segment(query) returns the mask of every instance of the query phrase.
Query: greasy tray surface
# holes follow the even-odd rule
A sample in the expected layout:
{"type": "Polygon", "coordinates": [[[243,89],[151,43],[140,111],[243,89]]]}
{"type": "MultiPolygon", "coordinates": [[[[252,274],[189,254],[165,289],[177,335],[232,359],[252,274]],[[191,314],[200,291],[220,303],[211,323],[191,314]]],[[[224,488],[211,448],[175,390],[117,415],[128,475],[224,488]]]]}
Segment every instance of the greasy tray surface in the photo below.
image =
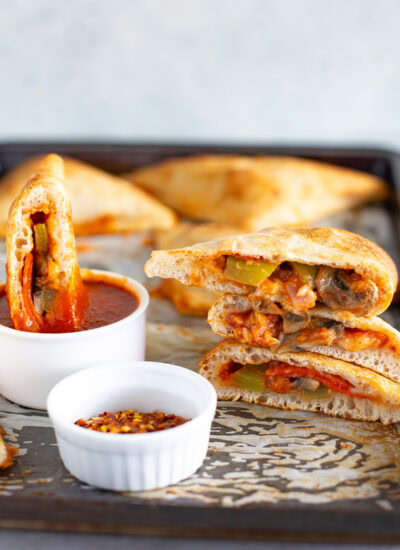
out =
{"type": "MultiPolygon", "coordinates": [[[[400,439],[397,428],[328,418],[310,413],[287,412],[239,403],[220,403],[213,426],[208,456],[201,470],[194,476],[176,486],[144,493],[128,494],[112,494],[82,485],[66,472],[58,455],[53,432],[46,414],[25,409],[0,399],[1,420],[10,440],[20,446],[21,454],[13,468],[0,473],[0,492],[5,504],[0,510],[0,526],[54,529],[62,529],[217,536],[332,538],[357,539],[374,537],[382,541],[400,537],[400,439]]],[[[149,312],[147,358],[180,364],[195,369],[201,356],[215,344],[216,338],[203,320],[182,318],[167,302],[153,301],[149,312]]],[[[116,172],[129,169],[136,165],[179,153],[213,151],[214,147],[143,146],[11,145],[0,148],[0,161],[5,169],[29,154],[51,151],[74,155],[116,172]]],[[[144,280],[142,266],[149,252],[139,236],[82,238],[81,266],[118,271],[144,280]]],[[[398,262],[398,230],[395,219],[398,214],[395,200],[385,205],[373,205],[326,220],[325,224],[338,226],[361,233],[382,245],[398,262]]],[[[275,148],[276,153],[301,154],[367,170],[385,177],[394,184],[398,159],[386,152],[287,148],[275,148]]],[[[239,148],[219,147],[220,152],[269,152],[268,148],[239,148]]],[[[385,317],[400,328],[397,308],[392,306],[385,317]]],[[[5,250],[3,246],[0,251],[3,262],[5,250]]]]}

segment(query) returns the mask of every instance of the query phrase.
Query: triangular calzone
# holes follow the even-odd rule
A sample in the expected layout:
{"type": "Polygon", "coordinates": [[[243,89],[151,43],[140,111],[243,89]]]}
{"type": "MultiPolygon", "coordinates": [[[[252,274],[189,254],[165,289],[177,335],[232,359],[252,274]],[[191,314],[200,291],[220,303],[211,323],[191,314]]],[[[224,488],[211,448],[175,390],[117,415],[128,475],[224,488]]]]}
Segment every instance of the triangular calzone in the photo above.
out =
{"type": "MultiPolygon", "coordinates": [[[[167,229],[173,226],[177,220],[176,216],[172,210],[144,191],[123,179],[88,164],[72,158],[64,157],[65,177],[64,183],[72,204],[74,230],[76,235],[136,231],[142,231],[154,229],[167,229]]],[[[20,193],[26,182],[37,170],[43,157],[31,157],[6,174],[0,181],[0,236],[5,233],[8,212],[11,202],[20,193]]]]}
{"type": "Polygon", "coordinates": [[[225,223],[239,227],[245,231],[256,231],[268,226],[292,226],[307,225],[317,220],[366,201],[385,198],[388,188],[383,180],[372,175],[324,163],[299,158],[264,156],[257,157],[233,155],[206,155],[171,159],[157,164],[137,169],[126,176],[131,181],[151,193],[184,216],[198,220],[225,223]]]}

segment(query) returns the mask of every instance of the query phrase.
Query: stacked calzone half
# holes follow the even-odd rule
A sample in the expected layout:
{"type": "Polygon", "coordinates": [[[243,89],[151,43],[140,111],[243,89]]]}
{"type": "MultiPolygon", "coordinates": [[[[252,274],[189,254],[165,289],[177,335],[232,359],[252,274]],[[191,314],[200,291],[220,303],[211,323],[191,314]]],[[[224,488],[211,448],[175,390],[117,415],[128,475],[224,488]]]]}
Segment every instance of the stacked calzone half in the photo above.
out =
{"type": "MultiPolygon", "coordinates": [[[[215,223],[199,224],[194,224],[186,222],[182,222],[171,229],[164,231],[157,231],[155,237],[155,247],[162,249],[174,249],[189,246],[201,242],[230,235],[235,232],[235,229],[229,226],[215,223]]],[[[156,292],[164,298],[172,301],[178,311],[183,314],[190,315],[207,316],[208,312],[212,305],[217,299],[218,295],[204,288],[183,285],[175,279],[164,279],[156,292]]]]}
{"type": "Polygon", "coordinates": [[[213,331],[227,339],[206,356],[201,363],[199,371],[211,381],[222,399],[238,399],[290,409],[311,410],[353,419],[378,420],[387,423],[400,421],[400,333],[377,316],[390,305],[397,282],[397,272],[392,260],[380,247],[358,235],[332,228],[298,229],[289,230],[273,228],[254,233],[227,237],[181,249],[154,252],[146,267],[148,276],[173,277],[184,284],[204,287],[222,294],[210,309],[208,319],[213,331]]]}

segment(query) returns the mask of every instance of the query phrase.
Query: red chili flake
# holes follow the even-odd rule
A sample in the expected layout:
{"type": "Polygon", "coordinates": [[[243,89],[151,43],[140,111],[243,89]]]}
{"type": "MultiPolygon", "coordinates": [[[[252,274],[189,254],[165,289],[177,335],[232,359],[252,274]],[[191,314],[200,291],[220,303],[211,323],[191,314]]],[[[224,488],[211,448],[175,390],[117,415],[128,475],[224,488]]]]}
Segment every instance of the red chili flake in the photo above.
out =
{"type": "Polygon", "coordinates": [[[82,419],[78,419],[75,424],[84,428],[105,433],[119,433],[123,434],[142,433],[160,431],[178,426],[189,420],[173,414],[166,414],[160,411],[155,411],[148,413],[140,412],[130,408],[129,410],[121,411],[115,413],[109,412],[104,412],[95,417],[92,417],[87,420],[82,419]]]}

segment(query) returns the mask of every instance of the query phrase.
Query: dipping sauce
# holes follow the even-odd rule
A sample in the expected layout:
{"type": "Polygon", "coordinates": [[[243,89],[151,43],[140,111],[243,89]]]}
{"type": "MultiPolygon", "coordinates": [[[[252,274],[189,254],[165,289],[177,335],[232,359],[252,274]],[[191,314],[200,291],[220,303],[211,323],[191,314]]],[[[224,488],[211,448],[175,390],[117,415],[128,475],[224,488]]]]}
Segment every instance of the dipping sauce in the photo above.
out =
{"type": "Polygon", "coordinates": [[[125,434],[144,433],[160,431],[178,426],[189,420],[173,414],[166,414],[160,411],[155,411],[148,413],[140,412],[130,408],[129,410],[121,411],[115,413],[109,412],[103,412],[96,417],[92,417],[87,420],[81,419],[77,420],[75,424],[84,428],[105,433],[116,433],[125,434]]]}
{"type": "MultiPolygon", "coordinates": [[[[134,294],[115,285],[102,282],[84,282],[84,286],[87,292],[88,300],[89,304],[84,314],[81,330],[88,330],[111,324],[126,317],[138,308],[139,300],[134,294]]],[[[4,288],[0,295],[0,324],[13,328],[12,322],[10,316],[4,288]]]]}

